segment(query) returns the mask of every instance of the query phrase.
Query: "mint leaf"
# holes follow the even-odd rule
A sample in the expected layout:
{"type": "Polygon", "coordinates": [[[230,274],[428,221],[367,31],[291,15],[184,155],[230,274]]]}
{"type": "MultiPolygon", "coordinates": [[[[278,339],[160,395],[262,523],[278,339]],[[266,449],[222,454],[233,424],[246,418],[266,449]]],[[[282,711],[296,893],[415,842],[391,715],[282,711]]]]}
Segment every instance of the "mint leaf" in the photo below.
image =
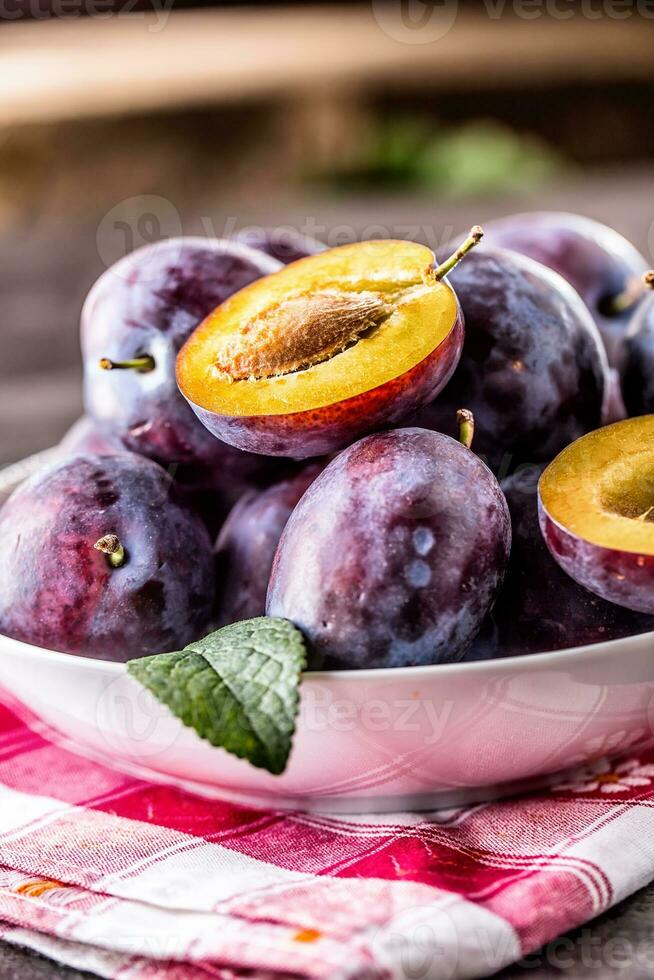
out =
{"type": "Polygon", "coordinates": [[[146,657],[128,663],[128,672],[188,726],[209,742],[276,775],[284,771],[290,753],[299,703],[299,685],[302,671],[306,666],[306,649],[302,635],[288,619],[260,617],[227,626],[186,647],[183,651],[146,657]]]}

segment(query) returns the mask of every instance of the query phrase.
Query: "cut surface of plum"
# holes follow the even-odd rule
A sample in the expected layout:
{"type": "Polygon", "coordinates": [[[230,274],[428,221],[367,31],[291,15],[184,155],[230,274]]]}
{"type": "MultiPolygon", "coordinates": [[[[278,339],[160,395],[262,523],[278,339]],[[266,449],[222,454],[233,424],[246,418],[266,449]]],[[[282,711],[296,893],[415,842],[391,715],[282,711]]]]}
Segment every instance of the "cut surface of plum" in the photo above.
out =
{"type": "Polygon", "coordinates": [[[331,250],[300,260],[233,296],[212,313],[187,341],[176,362],[179,387],[203,423],[218,437],[241,449],[270,454],[304,457],[336,451],[366,432],[400,421],[413,409],[431,400],[448,380],[459,358],[463,336],[463,323],[456,296],[435,263],[432,251],[419,244],[394,241],[370,241],[331,250]]]}
{"type": "Polygon", "coordinates": [[[622,421],[590,433],[563,450],[544,472],[539,483],[539,510],[541,529],[549,549],[564,570],[579,583],[607,600],[640,612],[654,613],[654,414],[622,421]]]}

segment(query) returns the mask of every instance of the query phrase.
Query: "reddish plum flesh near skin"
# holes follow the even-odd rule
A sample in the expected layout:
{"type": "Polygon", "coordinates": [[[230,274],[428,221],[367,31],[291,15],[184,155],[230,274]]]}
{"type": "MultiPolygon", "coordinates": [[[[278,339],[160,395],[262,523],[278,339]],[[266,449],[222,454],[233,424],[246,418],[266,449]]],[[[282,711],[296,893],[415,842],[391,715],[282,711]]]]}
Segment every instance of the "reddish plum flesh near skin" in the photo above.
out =
{"type": "Polygon", "coordinates": [[[215,577],[210,539],[201,521],[177,501],[174,482],[156,463],[130,453],[108,456],[78,456],[59,463],[29,479],[16,490],[0,512],[0,633],[41,647],[94,658],[119,661],[180,649],[207,631],[215,592],[215,577]],[[108,555],[94,546],[108,536],[115,536],[124,550],[123,563],[114,568],[108,555]]]}
{"type": "Polygon", "coordinates": [[[569,213],[541,212],[514,215],[485,224],[485,242],[508,248],[537,260],[560,274],[574,287],[588,307],[601,333],[611,366],[620,367],[623,339],[638,300],[639,282],[648,265],[644,257],[620,234],[607,226],[586,217],[569,213]],[[634,290],[634,302],[621,312],[611,312],[612,300],[634,290]]]}
{"type": "Polygon", "coordinates": [[[585,587],[614,603],[636,612],[654,614],[654,555],[639,555],[636,563],[634,554],[616,549],[602,548],[576,537],[550,519],[540,503],[539,508],[542,534],[551,553],[564,570],[578,582],[583,582],[585,587]]]}
{"type": "Polygon", "coordinates": [[[234,240],[259,251],[263,252],[284,264],[288,264],[302,258],[316,254],[326,249],[325,245],[314,238],[303,234],[293,228],[287,227],[265,228],[253,226],[242,229],[233,236],[234,240]]]}
{"type": "Polygon", "coordinates": [[[414,427],[369,436],[340,453],[308,488],[287,522],[274,560],[267,597],[267,615],[286,617],[302,629],[313,651],[313,666],[355,668],[421,665],[459,659],[469,647],[497,593],[510,549],[510,523],[507,505],[497,481],[480,459],[458,442],[442,434],[414,427]]]}
{"type": "Polygon", "coordinates": [[[598,333],[582,300],[561,277],[533,260],[483,244],[448,276],[462,306],[466,330],[462,355],[453,377],[438,398],[415,416],[416,424],[455,435],[456,410],[462,406],[472,410],[476,421],[474,449],[494,468],[514,459],[548,460],[575,438],[601,424],[608,366],[598,333]]]}
{"type": "Polygon", "coordinates": [[[654,295],[650,294],[635,314],[625,341],[625,354],[622,372],[622,394],[629,416],[648,414],[654,412],[654,295]]]}
{"type": "Polygon", "coordinates": [[[266,596],[274,555],[286,523],[302,495],[323,467],[319,464],[310,464],[296,475],[259,492],[249,492],[234,506],[223,526],[216,545],[216,557],[218,589],[216,621],[218,626],[265,615],[266,596]]]}
{"type": "Polygon", "coordinates": [[[498,632],[499,656],[514,656],[551,651],[603,642],[654,630],[654,617],[628,610],[603,599],[584,588],[567,575],[552,557],[543,539],[539,528],[537,485],[543,466],[531,466],[517,472],[501,483],[511,512],[512,528],[512,547],[507,576],[492,614],[498,632]]]}
{"type": "Polygon", "coordinates": [[[247,466],[248,456],[220,442],[204,428],[178,390],[175,377],[176,354],[200,321],[227,297],[261,277],[278,270],[282,265],[271,257],[234,242],[199,238],[183,238],[163,241],[128,255],[105,272],[90,291],[82,315],[82,341],[85,375],[85,406],[89,415],[120,438],[127,448],[165,464],[190,465],[223,470],[247,466]],[[102,369],[103,358],[118,364],[145,358],[145,368],[102,369]]]}

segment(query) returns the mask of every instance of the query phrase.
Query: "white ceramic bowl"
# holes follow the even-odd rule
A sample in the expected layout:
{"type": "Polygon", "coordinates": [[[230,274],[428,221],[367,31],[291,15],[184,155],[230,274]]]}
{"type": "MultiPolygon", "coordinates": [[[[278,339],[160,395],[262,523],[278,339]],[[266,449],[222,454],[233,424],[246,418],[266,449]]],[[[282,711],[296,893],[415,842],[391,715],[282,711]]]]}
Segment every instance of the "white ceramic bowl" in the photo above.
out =
{"type": "MultiPolygon", "coordinates": [[[[274,806],[341,812],[380,812],[450,806],[488,799],[544,783],[563,770],[652,740],[654,716],[654,632],[616,641],[529,657],[425,667],[308,673],[303,680],[301,708],[291,760],[283,776],[271,776],[202,741],[128,676],[124,665],[102,662],[41,649],[0,635],[0,684],[7,696],[76,744],[81,752],[147,778],[186,785],[199,791],[274,806]]],[[[0,495],[48,460],[47,454],[0,473],[0,495]]]]}

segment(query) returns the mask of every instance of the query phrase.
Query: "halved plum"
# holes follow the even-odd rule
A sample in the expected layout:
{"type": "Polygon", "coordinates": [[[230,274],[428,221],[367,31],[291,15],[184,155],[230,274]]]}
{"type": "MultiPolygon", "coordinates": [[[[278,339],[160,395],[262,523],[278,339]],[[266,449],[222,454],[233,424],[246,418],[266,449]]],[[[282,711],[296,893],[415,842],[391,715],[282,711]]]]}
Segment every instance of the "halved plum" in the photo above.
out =
{"type": "Polygon", "coordinates": [[[344,246],[305,258],[240,291],[217,308],[194,332],[177,357],[178,386],[202,422],[217,437],[238,448],[254,452],[299,458],[326,454],[346,446],[365,433],[401,421],[409,412],[433,399],[450,377],[461,353],[464,323],[456,296],[444,276],[483,235],[477,227],[451,258],[434,268],[434,254],[423,245],[398,241],[371,241],[344,246]]]}
{"type": "Polygon", "coordinates": [[[553,557],[575,581],[606,600],[639,612],[654,613],[654,414],[622,421],[587,434],[561,452],[543,473],[539,483],[539,517],[542,533],[553,557]]]}

